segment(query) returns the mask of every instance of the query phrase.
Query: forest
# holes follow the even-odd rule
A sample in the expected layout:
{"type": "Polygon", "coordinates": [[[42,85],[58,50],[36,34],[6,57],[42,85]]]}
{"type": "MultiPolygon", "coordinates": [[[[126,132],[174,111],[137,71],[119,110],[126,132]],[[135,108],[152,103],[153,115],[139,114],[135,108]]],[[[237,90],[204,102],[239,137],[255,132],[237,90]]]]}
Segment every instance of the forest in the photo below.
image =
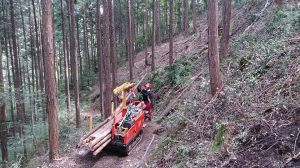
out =
{"type": "MultiPolygon", "coordinates": [[[[95,167],[296,167],[300,166],[300,31],[300,3],[296,0],[126,0],[0,0],[0,126],[1,158],[0,167],[95,167]],[[151,96],[152,120],[143,120],[141,138],[126,156],[105,146],[114,141],[114,125],[121,106],[120,94],[114,91],[126,82],[136,83],[129,95],[135,94],[134,101],[142,101],[142,111],[146,103],[143,94],[139,94],[137,88],[150,84],[151,96]],[[93,135],[103,128],[109,125],[109,133],[86,142],[87,135],[93,135]],[[82,146],[90,148],[77,148],[82,146]]],[[[120,110],[129,109],[130,105],[120,110]]]]}

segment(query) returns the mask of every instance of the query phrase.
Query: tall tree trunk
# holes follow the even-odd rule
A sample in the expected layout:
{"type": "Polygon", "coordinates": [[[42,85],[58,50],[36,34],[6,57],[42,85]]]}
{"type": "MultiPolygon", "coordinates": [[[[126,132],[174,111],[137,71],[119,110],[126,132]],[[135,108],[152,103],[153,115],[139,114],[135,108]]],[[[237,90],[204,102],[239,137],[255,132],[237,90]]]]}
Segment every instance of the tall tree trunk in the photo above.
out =
{"type": "Polygon", "coordinates": [[[171,68],[173,61],[173,37],[174,33],[173,24],[174,6],[174,0],[170,0],[170,25],[169,30],[170,34],[169,49],[169,65],[171,68]]]}
{"type": "Polygon", "coordinates": [[[212,96],[214,96],[222,86],[222,83],[220,71],[219,55],[218,44],[218,0],[209,0],[208,3],[208,12],[207,16],[208,22],[208,43],[209,63],[210,83],[211,92],[212,96]]]}
{"type": "Polygon", "coordinates": [[[69,65],[68,60],[67,41],[65,27],[65,21],[64,6],[64,2],[65,1],[61,0],[61,7],[62,23],[63,40],[63,49],[64,57],[65,79],[65,85],[66,93],[67,109],[69,112],[70,108],[70,98],[69,81],[69,65]]]}
{"type": "MultiPolygon", "coordinates": [[[[12,88],[11,90],[12,86],[11,77],[9,65],[9,60],[8,43],[8,39],[7,41],[8,37],[7,26],[8,25],[4,24],[3,28],[4,28],[5,47],[5,51],[7,62],[6,60],[7,75],[9,87],[8,86],[9,92],[9,96],[12,97],[12,88]]],[[[16,132],[15,128],[15,124],[14,109],[13,102],[11,98],[10,101],[10,106],[11,120],[13,125],[12,128],[13,135],[14,137],[16,136],[15,132],[16,132]]],[[[5,11],[7,12],[7,10],[3,10],[3,17],[5,24],[7,22],[7,18],[5,14],[5,11]]]]}
{"type": "Polygon", "coordinates": [[[160,9],[161,11],[160,6],[160,0],[157,0],[157,9],[158,13],[157,11],[158,17],[158,21],[157,24],[158,22],[157,28],[158,26],[158,39],[157,44],[160,45],[161,45],[161,16],[160,9]]]}
{"type": "Polygon", "coordinates": [[[192,4],[193,10],[192,8],[193,20],[193,32],[197,32],[196,21],[196,6],[195,1],[197,0],[192,0],[192,4]]]}
{"type": "Polygon", "coordinates": [[[102,38],[101,25],[101,21],[100,4],[100,0],[97,0],[97,48],[98,66],[99,71],[100,91],[100,111],[101,111],[103,116],[104,116],[103,109],[103,64],[102,47],[102,38]]]}
{"type": "Polygon", "coordinates": [[[148,0],[144,0],[146,1],[145,4],[146,2],[145,11],[145,28],[146,26],[145,31],[145,66],[148,66],[149,64],[147,59],[148,55],[148,0]]]}
{"type": "Polygon", "coordinates": [[[132,52],[131,50],[132,54],[132,60],[131,58],[132,64],[131,62],[132,66],[134,66],[135,58],[136,58],[135,54],[135,50],[134,50],[136,42],[135,44],[135,42],[136,36],[137,38],[135,28],[135,21],[136,23],[134,13],[135,13],[134,10],[134,0],[130,0],[131,4],[131,11],[130,9],[131,17],[131,28],[132,34],[131,32],[132,40],[131,48],[132,52]]]}
{"type": "Polygon", "coordinates": [[[111,84],[111,75],[110,56],[110,51],[109,46],[110,42],[109,37],[109,15],[108,0],[103,0],[103,4],[104,16],[103,14],[104,20],[104,24],[103,28],[104,34],[104,61],[105,79],[105,91],[106,89],[105,96],[105,101],[104,106],[105,110],[104,115],[105,113],[105,118],[109,117],[111,113],[111,91],[112,93],[111,84]]]}
{"type": "Polygon", "coordinates": [[[52,0],[42,0],[43,24],[43,36],[42,41],[44,48],[45,71],[46,87],[47,103],[46,110],[48,115],[49,131],[49,144],[50,150],[49,155],[51,163],[60,158],[59,146],[58,119],[58,115],[57,113],[58,111],[56,93],[55,67],[54,52],[53,38],[52,7],[52,0]]]}
{"type": "Polygon", "coordinates": [[[87,75],[87,82],[89,86],[90,69],[89,53],[88,44],[87,31],[86,14],[86,10],[84,10],[83,19],[83,23],[84,39],[84,52],[86,61],[87,75]]]}
{"type": "Polygon", "coordinates": [[[133,35],[132,27],[131,8],[132,10],[131,5],[131,4],[130,0],[127,1],[128,18],[128,31],[129,47],[129,62],[130,76],[130,80],[134,79],[133,78],[133,51],[132,47],[133,49],[133,38],[132,33],[133,35]]]}
{"type": "Polygon", "coordinates": [[[184,0],[184,9],[185,13],[184,18],[184,33],[187,35],[189,32],[189,10],[188,12],[189,5],[188,0],[184,0]]]}
{"type": "MultiPolygon", "coordinates": [[[[108,1],[109,7],[110,30],[110,43],[112,59],[112,88],[116,88],[117,84],[116,85],[117,72],[116,55],[116,49],[115,34],[115,30],[114,13],[114,0],[110,0],[108,1]]],[[[113,101],[116,108],[117,102],[116,96],[113,96],[113,101]]]]}
{"type": "Polygon", "coordinates": [[[223,59],[225,59],[229,58],[228,52],[229,36],[230,30],[231,8],[231,0],[225,0],[227,1],[222,1],[222,27],[223,29],[221,38],[220,49],[220,54],[223,59]]]}
{"type": "MultiPolygon", "coordinates": [[[[32,0],[33,11],[34,17],[35,30],[36,42],[35,41],[37,51],[36,54],[35,58],[37,58],[37,60],[35,60],[36,78],[37,83],[36,84],[36,89],[37,91],[40,90],[42,91],[43,82],[42,67],[41,59],[40,50],[39,38],[38,25],[37,20],[36,7],[34,1],[35,0],[32,0]],[[37,70],[38,68],[38,72],[37,70]]],[[[42,109],[43,116],[43,120],[45,123],[46,119],[46,118],[45,114],[44,109],[42,109]]],[[[39,95],[40,99],[42,99],[41,95],[39,95]]]]}
{"type": "Polygon", "coordinates": [[[121,46],[123,43],[122,30],[123,30],[122,27],[122,7],[121,0],[118,0],[119,8],[119,42],[121,46]]]}
{"type": "MultiPolygon", "coordinates": [[[[31,97],[32,99],[31,92],[31,84],[30,80],[29,67],[28,50],[27,49],[27,42],[26,38],[27,38],[26,34],[24,21],[23,10],[20,8],[20,10],[22,21],[23,34],[24,40],[25,49],[26,65],[27,78],[28,82],[28,86],[29,96],[30,94],[29,99],[29,101],[31,114],[33,113],[32,110],[33,110],[31,106],[32,106],[32,102],[31,97]]],[[[21,7],[22,7],[22,1],[20,0],[20,7],[21,7]]],[[[24,83],[26,86],[25,82],[24,83]]],[[[25,80],[25,77],[24,78],[25,80]]]]}
{"type": "MultiPolygon", "coordinates": [[[[31,76],[32,80],[32,92],[35,93],[36,90],[35,85],[37,82],[38,81],[33,79],[35,79],[35,74],[37,74],[35,66],[36,61],[34,61],[35,59],[35,45],[33,31],[33,26],[31,14],[31,6],[29,1],[28,0],[29,11],[29,15],[30,31],[30,36],[31,52],[31,66],[32,72],[31,76]]],[[[33,94],[33,100],[34,116],[34,121],[37,121],[37,114],[36,99],[36,95],[37,94],[33,94]]],[[[32,125],[34,124],[33,122],[32,125]]]]}
{"type": "MultiPolygon", "coordinates": [[[[6,163],[8,160],[8,155],[7,142],[7,138],[6,113],[5,108],[4,91],[4,85],[3,72],[2,61],[0,63],[0,95],[2,95],[0,98],[0,129],[1,145],[2,161],[4,162],[4,167],[6,167],[6,163]]],[[[2,60],[2,54],[1,45],[1,40],[0,42],[0,60],[2,60]]]]}
{"type": "Polygon", "coordinates": [[[79,28],[79,18],[76,18],[77,33],[78,45],[78,55],[80,67],[80,81],[82,90],[84,89],[84,85],[83,74],[83,63],[81,54],[80,43],[79,28]]]}
{"type": "Polygon", "coordinates": [[[13,48],[13,52],[14,60],[11,61],[14,63],[15,72],[14,70],[14,82],[16,101],[17,102],[16,105],[19,123],[19,134],[21,141],[21,145],[23,148],[24,154],[26,158],[26,154],[27,156],[26,148],[24,145],[24,135],[25,137],[24,129],[24,125],[25,119],[24,112],[22,106],[22,99],[21,92],[22,88],[21,83],[20,71],[19,67],[18,58],[17,46],[16,39],[16,34],[14,19],[14,9],[13,0],[10,0],[11,19],[12,38],[13,48]]]}
{"type": "Polygon", "coordinates": [[[153,32],[152,39],[152,58],[151,71],[155,71],[155,50],[156,40],[155,42],[156,38],[156,25],[157,21],[156,16],[156,0],[153,0],[153,17],[152,32],[153,30],[152,34],[153,32]]]}
{"type": "Polygon", "coordinates": [[[74,87],[75,104],[76,114],[76,128],[80,128],[81,126],[80,114],[79,95],[78,77],[77,58],[77,48],[76,41],[75,25],[74,6],[74,1],[72,0],[68,0],[69,7],[70,23],[70,54],[71,60],[72,72],[74,87]]]}

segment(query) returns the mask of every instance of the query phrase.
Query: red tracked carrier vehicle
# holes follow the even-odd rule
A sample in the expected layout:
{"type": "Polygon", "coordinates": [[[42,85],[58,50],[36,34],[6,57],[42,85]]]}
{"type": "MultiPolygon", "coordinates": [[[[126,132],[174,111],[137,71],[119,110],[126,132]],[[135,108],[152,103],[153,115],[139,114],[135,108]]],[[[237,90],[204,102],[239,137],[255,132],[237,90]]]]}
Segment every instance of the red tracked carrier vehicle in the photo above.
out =
{"type": "Polygon", "coordinates": [[[111,148],[117,149],[122,153],[126,155],[128,155],[130,152],[138,143],[142,138],[144,120],[145,116],[145,114],[143,110],[144,106],[144,103],[140,101],[134,101],[121,110],[115,115],[112,127],[112,138],[110,143],[107,147],[108,149],[111,148]]]}

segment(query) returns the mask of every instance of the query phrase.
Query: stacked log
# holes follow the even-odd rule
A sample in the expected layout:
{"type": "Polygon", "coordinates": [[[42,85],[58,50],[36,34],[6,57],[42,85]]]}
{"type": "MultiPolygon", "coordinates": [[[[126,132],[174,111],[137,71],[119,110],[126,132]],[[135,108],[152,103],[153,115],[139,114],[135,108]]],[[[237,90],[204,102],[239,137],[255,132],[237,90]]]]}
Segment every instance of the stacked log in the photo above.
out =
{"type": "MultiPolygon", "coordinates": [[[[114,123],[114,117],[118,111],[119,112],[122,108],[122,104],[120,104],[114,111],[112,115],[106,119],[104,121],[94,128],[80,139],[80,141],[77,146],[78,148],[81,147],[88,147],[92,152],[93,150],[93,155],[96,155],[101,152],[102,149],[109,144],[112,138],[111,136],[112,134],[112,127],[114,123]]],[[[147,74],[138,82],[139,83],[135,85],[134,90],[138,89],[137,88],[146,76],[147,74]]],[[[128,98],[134,93],[130,92],[131,93],[126,96],[126,99],[130,99],[128,98]]]]}

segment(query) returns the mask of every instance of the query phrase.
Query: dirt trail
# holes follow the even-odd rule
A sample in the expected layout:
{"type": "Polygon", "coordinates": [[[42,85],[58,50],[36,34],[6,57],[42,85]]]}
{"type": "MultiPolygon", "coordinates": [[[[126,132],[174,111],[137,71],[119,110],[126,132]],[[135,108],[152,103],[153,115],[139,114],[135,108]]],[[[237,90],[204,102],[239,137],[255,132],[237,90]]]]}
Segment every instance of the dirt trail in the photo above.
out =
{"type": "Polygon", "coordinates": [[[145,126],[143,129],[143,137],[139,144],[132,150],[129,156],[122,155],[116,151],[108,151],[104,150],[97,155],[98,156],[93,156],[92,152],[87,149],[82,148],[77,150],[73,153],[68,156],[62,157],[62,160],[61,160],[49,165],[50,168],[124,168],[137,167],[138,164],[142,164],[142,160],[146,150],[151,141],[154,135],[154,139],[144,159],[145,160],[149,154],[154,148],[157,142],[158,138],[156,134],[153,133],[161,126],[153,122],[145,121],[145,126]]]}

